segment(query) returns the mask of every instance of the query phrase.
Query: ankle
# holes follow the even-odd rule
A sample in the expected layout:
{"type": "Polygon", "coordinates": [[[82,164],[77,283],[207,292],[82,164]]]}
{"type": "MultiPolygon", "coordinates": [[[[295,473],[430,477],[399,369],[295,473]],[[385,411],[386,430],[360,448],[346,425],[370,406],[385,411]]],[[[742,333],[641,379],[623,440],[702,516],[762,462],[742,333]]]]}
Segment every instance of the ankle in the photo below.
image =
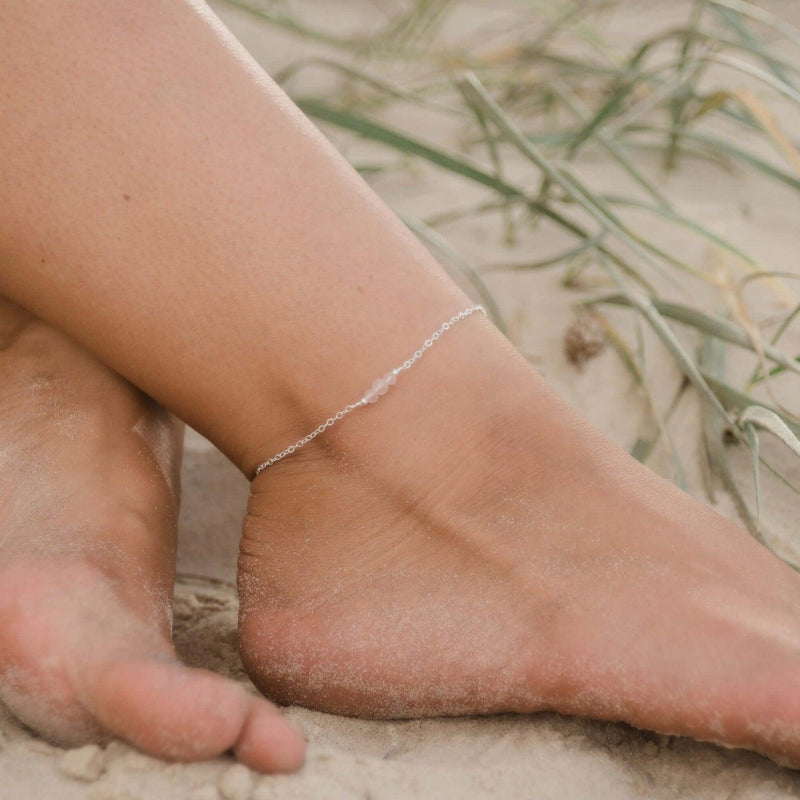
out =
{"type": "MultiPolygon", "coordinates": [[[[321,382],[318,375],[309,377],[303,369],[295,371],[282,383],[281,397],[285,400],[276,404],[270,419],[271,433],[253,447],[249,447],[239,463],[245,473],[252,475],[269,460],[297,457],[294,452],[309,448],[309,443],[319,435],[329,439],[333,434],[329,429],[338,423],[337,431],[343,427],[344,418],[354,412],[357,418],[400,379],[400,383],[406,383],[406,373],[412,366],[417,369],[416,360],[425,354],[425,361],[432,359],[426,352],[447,331],[437,330],[414,355],[410,363],[401,363],[421,341],[409,335],[406,344],[399,343],[399,337],[380,337],[386,344],[381,346],[376,339],[364,343],[365,347],[354,350],[343,345],[342,352],[349,355],[343,359],[340,353],[330,352],[331,363],[326,366],[327,379],[321,382]],[[374,389],[381,377],[389,378],[381,393],[374,389]],[[357,358],[348,357],[353,352],[358,354],[357,358]],[[284,398],[294,398],[288,404],[284,398]]],[[[448,330],[475,313],[479,307],[469,307],[466,315],[459,313],[448,319],[448,330]]],[[[399,318],[395,318],[388,324],[397,326],[399,318]]],[[[444,339],[452,338],[456,333],[449,333],[444,339]]],[[[323,444],[322,450],[330,449],[323,444]]]]}
{"type": "Polygon", "coordinates": [[[287,486],[326,473],[354,479],[365,479],[408,499],[446,495],[454,502],[471,502],[488,478],[500,487],[515,482],[530,489],[535,473],[549,471],[555,458],[575,448],[586,425],[555,396],[516,351],[487,321],[478,318],[463,322],[460,330],[445,338],[414,367],[401,375],[396,385],[376,403],[359,408],[300,449],[264,470],[253,483],[253,493],[260,496],[269,485],[273,498],[287,486]]]}

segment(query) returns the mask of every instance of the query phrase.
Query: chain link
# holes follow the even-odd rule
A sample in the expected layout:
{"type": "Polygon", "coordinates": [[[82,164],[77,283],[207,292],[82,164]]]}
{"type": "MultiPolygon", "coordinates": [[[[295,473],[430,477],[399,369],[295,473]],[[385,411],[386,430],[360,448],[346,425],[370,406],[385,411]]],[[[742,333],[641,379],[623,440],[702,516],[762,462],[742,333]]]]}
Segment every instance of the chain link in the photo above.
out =
{"type": "MultiPolygon", "coordinates": [[[[378,399],[374,383],[372,388],[359,401],[349,404],[329,418],[308,434],[276,455],[256,467],[253,478],[257,476],[265,469],[280,460],[293,453],[318,436],[355,409],[364,406],[378,399]],[[371,393],[376,393],[374,399],[370,400],[371,393]]],[[[387,381],[387,376],[395,376],[411,367],[440,337],[446,331],[459,321],[478,311],[486,315],[486,309],[481,305],[476,305],[463,310],[446,321],[435,331],[431,334],[414,354],[384,377],[375,382],[385,381],[384,392],[393,382],[387,381]]]]}

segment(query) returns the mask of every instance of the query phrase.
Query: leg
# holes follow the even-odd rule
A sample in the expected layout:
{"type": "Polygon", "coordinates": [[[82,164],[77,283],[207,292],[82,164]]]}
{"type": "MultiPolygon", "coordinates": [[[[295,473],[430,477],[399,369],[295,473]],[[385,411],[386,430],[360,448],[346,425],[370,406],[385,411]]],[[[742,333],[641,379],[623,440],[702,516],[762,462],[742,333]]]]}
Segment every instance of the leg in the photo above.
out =
{"type": "MultiPolygon", "coordinates": [[[[800,578],[747,535],[641,467],[575,417],[488,322],[472,316],[446,337],[379,404],[353,414],[301,451],[264,472],[253,485],[240,562],[243,654],[253,678],[268,691],[290,700],[348,713],[383,715],[558,709],[751,747],[800,765],[800,627],[792,611],[800,600],[800,578]]],[[[29,3],[7,2],[0,13],[0,51],[15,79],[0,87],[7,129],[1,139],[0,289],[69,333],[216,442],[246,473],[353,399],[375,378],[407,356],[435,326],[468,303],[419,245],[227,35],[204,6],[179,0],[92,4],[72,0],[36,14],[29,3]]]]}
{"type": "Polygon", "coordinates": [[[182,425],[63,335],[0,298],[0,436],[4,477],[0,492],[0,697],[25,723],[58,743],[75,744],[113,733],[158,756],[183,760],[208,757],[235,746],[242,759],[265,770],[296,767],[301,745],[268,703],[249,699],[239,686],[211,673],[180,666],[169,641],[182,425]]]}

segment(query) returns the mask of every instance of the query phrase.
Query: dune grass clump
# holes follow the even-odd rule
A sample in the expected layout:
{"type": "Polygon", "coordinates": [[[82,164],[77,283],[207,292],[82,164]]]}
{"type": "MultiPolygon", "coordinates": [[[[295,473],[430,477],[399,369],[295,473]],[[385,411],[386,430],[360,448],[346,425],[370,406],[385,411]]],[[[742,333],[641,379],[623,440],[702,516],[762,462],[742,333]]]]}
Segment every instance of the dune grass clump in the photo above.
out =
{"type": "MultiPolygon", "coordinates": [[[[424,219],[404,219],[415,234],[461,269],[502,330],[506,323],[483,277],[490,270],[562,270],[564,283],[580,292],[578,302],[640,386],[652,412],[654,435],[636,441],[632,454],[644,461],[662,436],[670,446],[677,483],[686,475],[670,434],[670,416],[681,393],[695,390],[704,401],[703,436],[710,463],[733,493],[751,533],[760,538],[761,475],[764,468],[797,495],[800,489],[761,454],[759,436],[770,433],[800,459],[800,402],[792,409],[777,399],[776,386],[798,398],[800,356],[782,349],[787,331],[800,322],[800,303],[792,283],[800,274],[785,274],[770,264],[769,253],[751,253],[691,217],[671,200],[661,178],[688,159],[702,159],[723,169],[747,171],[800,196],[800,153],[784,121],[800,114],[800,30],[760,5],[742,0],[698,0],[686,4],[683,18],[645,36],[624,52],[609,44],[603,28],[608,14],[647,14],[647,6],[599,0],[520,1],[506,8],[503,20],[478,38],[445,36],[461,0],[420,0],[380,4],[386,19],[373,30],[360,34],[338,34],[302,16],[291,3],[221,0],[262,22],[323,44],[326,55],[298,59],[275,76],[305,113],[317,121],[378,143],[397,155],[400,169],[422,160],[482,189],[482,201],[468,207],[444,208],[424,219]],[[511,243],[522,226],[548,225],[560,229],[568,245],[547,257],[502,265],[474,265],[450,244],[440,229],[453,220],[494,214],[501,221],[498,234],[511,243]],[[614,308],[627,310],[660,341],[684,378],[675,396],[665,399],[652,396],[640,334],[625,332],[612,320],[614,308]],[[643,213],[706,245],[715,267],[678,257],[631,221],[643,213]],[[419,137],[412,128],[385,122],[404,106],[438,118],[459,129],[462,148],[449,148],[419,137]],[[601,155],[620,174],[625,190],[609,194],[581,176],[580,163],[585,154],[601,155]],[[319,98],[294,89],[296,75],[307,68],[323,69],[341,77],[338,90],[319,98]],[[755,492],[744,491],[729,463],[726,441],[741,444],[751,455],[755,492]],[[753,365],[748,379],[734,385],[725,374],[729,348],[748,353],[753,365]],[[754,286],[772,295],[779,310],[760,320],[747,289],[754,286]],[[714,310],[694,301],[696,283],[717,299],[714,310]],[[693,332],[694,345],[686,345],[686,331],[693,332]]],[[[355,164],[363,170],[388,167],[355,164]]]]}

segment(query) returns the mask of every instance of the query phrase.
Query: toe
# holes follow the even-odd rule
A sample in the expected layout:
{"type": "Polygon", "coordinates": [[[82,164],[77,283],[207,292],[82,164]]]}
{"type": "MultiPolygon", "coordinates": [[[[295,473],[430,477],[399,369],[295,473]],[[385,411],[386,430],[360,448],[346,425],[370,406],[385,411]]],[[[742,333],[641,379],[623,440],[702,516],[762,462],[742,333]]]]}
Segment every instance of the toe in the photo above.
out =
{"type": "Polygon", "coordinates": [[[277,708],[267,701],[259,698],[253,698],[240,736],[235,746],[235,753],[240,762],[258,771],[287,773],[296,771],[302,766],[305,755],[305,744],[302,736],[280,713],[277,708]]]}
{"type": "Polygon", "coordinates": [[[126,662],[111,663],[96,671],[79,692],[84,705],[106,729],[153,755],[173,760],[190,761],[212,757],[231,748],[237,740],[247,715],[247,698],[243,690],[235,684],[205,670],[191,669],[171,660],[134,660],[126,662]]]}
{"type": "Polygon", "coordinates": [[[302,741],[274,707],[265,702],[254,702],[239,685],[209,671],[186,667],[173,660],[143,660],[111,664],[96,674],[81,692],[86,707],[106,729],[152,755],[176,761],[193,761],[211,758],[235,747],[241,759],[249,766],[262,771],[292,771],[302,763],[302,741]]]}

